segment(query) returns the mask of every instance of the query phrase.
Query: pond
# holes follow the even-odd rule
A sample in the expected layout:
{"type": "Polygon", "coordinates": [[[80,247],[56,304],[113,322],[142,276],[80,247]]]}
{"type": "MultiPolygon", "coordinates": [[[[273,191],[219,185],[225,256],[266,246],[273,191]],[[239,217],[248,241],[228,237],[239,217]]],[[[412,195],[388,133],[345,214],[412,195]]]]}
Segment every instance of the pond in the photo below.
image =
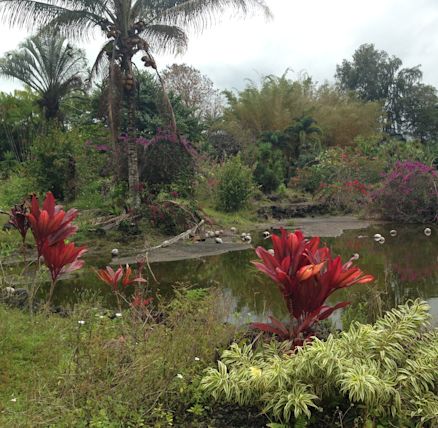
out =
{"type": "MultiPolygon", "coordinates": [[[[424,225],[401,225],[381,224],[372,226],[366,229],[345,231],[340,237],[322,239],[332,250],[333,255],[341,255],[344,261],[348,260],[354,253],[358,253],[360,257],[356,263],[364,272],[374,275],[376,279],[374,283],[354,286],[349,290],[334,293],[330,301],[334,302],[349,299],[356,293],[355,301],[366,300],[373,291],[379,294],[388,306],[392,307],[411,299],[421,297],[429,302],[434,319],[438,321],[438,228],[432,228],[432,235],[428,237],[424,233],[424,225]],[[376,232],[382,234],[387,239],[383,245],[374,241],[373,236],[376,232]],[[392,228],[397,230],[397,236],[391,237],[389,232],[392,228]]],[[[265,320],[268,313],[281,317],[285,315],[283,303],[274,283],[256,270],[250,262],[257,258],[253,249],[197,259],[151,264],[158,285],[149,277],[151,293],[159,293],[164,296],[169,296],[173,291],[174,283],[189,283],[196,287],[220,287],[224,292],[232,314],[239,314],[242,321],[265,320]]],[[[109,287],[97,280],[93,269],[89,267],[72,278],[59,282],[54,301],[59,304],[73,303],[85,292],[95,292],[100,294],[108,306],[113,304],[109,287]]],[[[90,256],[86,265],[102,267],[110,261],[90,256]]],[[[259,231],[255,236],[255,245],[271,246],[270,240],[264,240],[259,231]]]]}

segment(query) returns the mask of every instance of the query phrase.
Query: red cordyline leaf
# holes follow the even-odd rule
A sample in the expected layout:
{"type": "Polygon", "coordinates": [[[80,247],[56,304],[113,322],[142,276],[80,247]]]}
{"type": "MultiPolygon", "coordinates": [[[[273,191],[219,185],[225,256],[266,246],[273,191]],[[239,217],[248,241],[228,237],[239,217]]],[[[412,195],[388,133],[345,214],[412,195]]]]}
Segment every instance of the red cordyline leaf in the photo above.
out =
{"type": "Polygon", "coordinates": [[[14,227],[19,232],[24,242],[28,230],[30,226],[29,222],[27,218],[27,214],[28,210],[24,201],[22,204],[18,204],[14,206],[11,210],[9,214],[10,219],[8,223],[14,227]]]}
{"type": "Polygon", "coordinates": [[[32,198],[30,212],[27,216],[33,234],[37,245],[38,256],[42,256],[42,249],[46,242],[51,246],[63,241],[73,234],[77,231],[77,227],[71,223],[75,220],[78,214],[77,209],[71,209],[66,212],[59,206],[55,204],[55,199],[51,192],[47,192],[46,196],[41,209],[40,208],[38,199],[34,195],[32,198]]]}
{"type": "Polygon", "coordinates": [[[253,262],[256,268],[271,278],[277,285],[284,298],[294,328],[287,328],[277,320],[271,318],[271,324],[255,323],[253,327],[270,332],[284,338],[286,335],[285,328],[289,335],[310,335],[313,324],[328,317],[337,309],[347,306],[349,302],[342,302],[332,307],[325,305],[326,300],[335,290],[349,287],[355,284],[364,284],[374,280],[373,275],[365,275],[358,267],[354,267],[351,260],[343,265],[340,257],[332,258],[330,251],[327,247],[320,247],[320,237],[315,237],[307,241],[300,230],[290,234],[281,228],[280,236],[272,235],[274,254],[270,254],[263,246],[256,249],[256,253],[262,261],[253,262]]]}
{"type": "Polygon", "coordinates": [[[56,282],[59,278],[60,275],[72,272],[83,267],[84,261],[79,258],[87,251],[85,247],[76,247],[74,243],[65,244],[64,242],[59,242],[54,245],[50,245],[46,241],[42,248],[42,253],[43,259],[51,274],[52,282],[56,282]]]}
{"type": "Polygon", "coordinates": [[[131,304],[132,307],[139,309],[139,308],[143,308],[147,306],[153,301],[153,297],[145,298],[139,294],[135,294],[133,298],[131,304]]]}
{"type": "Polygon", "coordinates": [[[120,281],[121,279],[121,284],[124,288],[136,282],[148,282],[140,276],[131,279],[132,271],[131,267],[127,263],[125,271],[121,265],[115,272],[109,265],[104,269],[99,269],[97,272],[98,277],[104,282],[112,287],[114,291],[118,290],[120,281]]]}

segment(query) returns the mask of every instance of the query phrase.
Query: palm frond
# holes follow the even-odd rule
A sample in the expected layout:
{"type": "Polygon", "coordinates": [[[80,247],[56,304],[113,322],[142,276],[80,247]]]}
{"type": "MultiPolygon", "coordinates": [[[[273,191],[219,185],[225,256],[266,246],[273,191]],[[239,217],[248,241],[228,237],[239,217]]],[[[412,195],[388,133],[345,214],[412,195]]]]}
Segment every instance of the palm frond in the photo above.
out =
{"type": "Polygon", "coordinates": [[[47,2],[43,2],[31,0],[0,0],[0,6],[2,10],[0,17],[0,20],[7,23],[11,26],[16,26],[22,28],[35,29],[48,24],[56,17],[66,10],[64,7],[56,5],[54,1],[47,2]]]}
{"type": "MultiPolygon", "coordinates": [[[[199,32],[203,30],[210,24],[215,22],[216,18],[227,11],[231,11],[238,15],[246,16],[252,13],[261,12],[267,18],[271,18],[271,13],[264,0],[168,0],[163,1],[154,1],[152,3],[156,3],[156,15],[151,17],[145,16],[155,22],[177,25],[188,29],[192,29],[199,32]]],[[[147,0],[138,0],[148,4],[152,2],[147,0]]]]}
{"type": "Polygon", "coordinates": [[[65,10],[53,18],[45,28],[57,28],[63,36],[77,40],[86,40],[96,29],[100,27],[100,23],[102,20],[101,16],[85,10],[65,10]]]}
{"type": "Polygon", "coordinates": [[[113,41],[108,41],[110,42],[105,43],[99,52],[91,68],[89,80],[93,80],[95,77],[107,75],[107,73],[110,61],[109,62],[107,54],[112,51],[113,45],[113,41]]]}
{"type": "Polygon", "coordinates": [[[154,24],[148,26],[141,34],[143,38],[147,41],[151,48],[155,53],[160,52],[169,52],[175,54],[179,54],[185,51],[187,48],[188,39],[186,33],[180,27],[172,25],[154,24]]]}

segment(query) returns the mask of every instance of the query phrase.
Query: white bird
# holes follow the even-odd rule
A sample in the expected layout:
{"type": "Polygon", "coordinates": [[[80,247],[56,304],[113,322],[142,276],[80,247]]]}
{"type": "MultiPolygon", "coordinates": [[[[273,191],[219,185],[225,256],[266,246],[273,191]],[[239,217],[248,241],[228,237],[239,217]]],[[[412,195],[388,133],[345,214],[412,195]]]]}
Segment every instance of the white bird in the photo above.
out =
{"type": "Polygon", "coordinates": [[[433,231],[429,228],[425,228],[424,231],[425,236],[431,236],[432,232],[433,231]]]}
{"type": "Polygon", "coordinates": [[[394,237],[397,236],[397,231],[393,229],[393,230],[390,231],[390,236],[394,237]]]}
{"type": "Polygon", "coordinates": [[[263,232],[263,235],[265,239],[267,239],[271,236],[270,232],[266,230],[266,231],[263,232]]]}
{"type": "Polygon", "coordinates": [[[245,238],[245,237],[247,234],[248,233],[242,232],[241,234],[241,238],[245,238]]]}
{"type": "Polygon", "coordinates": [[[232,233],[236,233],[237,231],[236,227],[231,227],[230,230],[232,233]]]}
{"type": "Polygon", "coordinates": [[[116,248],[115,248],[111,250],[111,253],[112,257],[117,257],[119,254],[119,250],[116,248]]]}
{"type": "Polygon", "coordinates": [[[219,232],[218,230],[214,232],[214,234],[216,237],[220,236],[220,230],[219,232]]]}
{"type": "Polygon", "coordinates": [[[382,235],[380,234],[376,234],[374,235],[374,239],[377,243],[380,239],[381,237],[382,239],[382,235]]]}
{"type": "Polygon", "coordinates": [[[250,243],[251,245],[252,239],[251,235],[248,234],[245,239],[245,243],[246,241],[249,245],[250,243]]]}
{"type": "Polygon", "coordinates": [[[378,243],[383,244],[385,243],[385,238],[382,236],[381,236],[378,241],[378,243]]]}
{"type": "Polygon", "coordinates": [[[215,239],[216,244],[223,244],[223,240],[221,238],[217,237],[215,239]]]}
{"type": "Polygon", "coordinates": [[[211,238],[215,237],[215,233],[213,231],[209,231],[208,233],[210,238],[211,238]]]}
{"type": "Polygon", "coordinates": [[[8,287],[4,287],[6,288],[4,289],[7,295],[13,295],[15,293],[15,289],[13,287],[7,286],[8,287]]]}

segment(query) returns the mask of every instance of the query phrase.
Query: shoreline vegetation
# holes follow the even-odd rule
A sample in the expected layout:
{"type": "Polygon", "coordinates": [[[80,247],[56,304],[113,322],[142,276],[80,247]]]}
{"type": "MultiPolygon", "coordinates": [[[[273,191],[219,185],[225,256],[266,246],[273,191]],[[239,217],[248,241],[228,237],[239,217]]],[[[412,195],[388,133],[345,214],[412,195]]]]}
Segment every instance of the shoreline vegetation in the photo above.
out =
{"type": "Polygon", "coordinates": [[[189,427],[194,428],[421,428],[438,428],[438,329],[432,326],[430,304],[438,285],[435,255],[438,226],[438,89],[424,83],[420,66],[412,67],[370,43],[359,46],[350,59],[339,58],[334,83],[319,83],[306,73],[262,76],[258,82],[247,81],[241,90],[219,90],[208,77],[189,64],[157,65],[155,53],[184,53],[190,34],[206,29],[229,7],[241,18],[255,13],[273,18],[265,0],[186,0],[164,1],[97,0],[73,2],[61,0],[2,0],[0,20],[33,34],[0,59],[0,75],[22,81],[23,89],[0,95],[0,214],[4,224],[0,233],[0,427],[85,428],[189,427]],[[106,41],[93,64],[88,64],[86,52],[76,47],[81,37],[100,34],[106,41]],[[153,263],[174,260],[173,264],[154,265],[161,277],[155,279],[153,263]],[[57,307],[57,291],[67,304],[57,307]],[[354,231],[368,228],[367,237],[354,231]],[[245,298],[234,299],[236,288],[245,298]],[[195,283],[201,270],[203,285],[195,283]]]}

